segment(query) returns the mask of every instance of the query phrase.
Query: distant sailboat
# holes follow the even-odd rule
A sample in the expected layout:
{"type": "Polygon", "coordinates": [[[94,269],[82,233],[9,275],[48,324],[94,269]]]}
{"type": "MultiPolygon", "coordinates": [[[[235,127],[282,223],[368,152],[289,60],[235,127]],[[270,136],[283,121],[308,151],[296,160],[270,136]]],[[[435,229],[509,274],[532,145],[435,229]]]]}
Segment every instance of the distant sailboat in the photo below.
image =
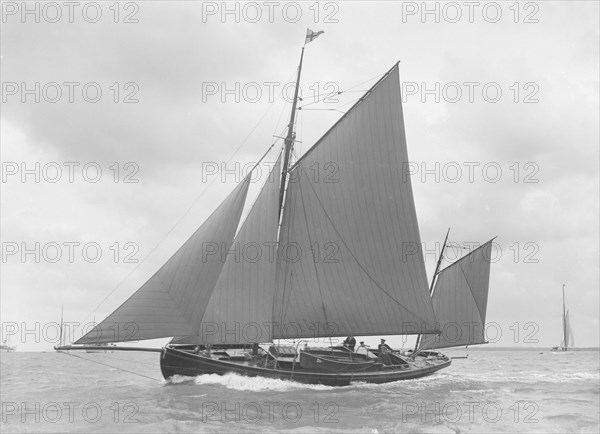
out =
{"type": "MultiPolygon", "coordinates": [[[[485,283],[485,289],[472,300],[458,298],[452,313],[438,306],[441,315],[463,312],[456,304],[467,301],[467,312],[477,308],[482,322],[485,318],[489,257],[486,274],[478,270],[485,265],[479,257],[489,243],[469,255],[477,260],[475,267],[463,259],[440,273],[441,286],[432,299],[429,292],[410,178],[402,171],[408,160],[397,62],[295,163],[289,163],[296,137],[294,129],[304,50],[303,46],[287,135],[279,158],[243,224],[236,233],[246,199],[251,173],[244,179],[201,226],[145,284],[94,329],[70,346],[57,349],[93,349],[108,343],[173,337],[164,349],[146,349],[161,352],[160,365],[164,377],[233,373],[331,385],[346,385],[354,381],[380,383],[425,376],[450,365],[450,358],[431,350],[405,357],[398,353],[376,359],[338,347],[299,347],[308,339],[343,336],[432,335],[439,333],[433,305],[451,294],[463,298],[465,286],[456,269],[485,283]],[[220,254],[247,245],[275,246],[275,256],[265,253],[252,261],[220,254]],[[333,163],[338,177],[329,183],[310,175],[316,165],[333,163]],[[317,249],[326,249],[328,244],[335,249],[335,256],[326,261],[317,249]],[[222,246],[218,254],[206,255],[206,245],[222,246]],[[280,346],[280,338],[294,342],[280,346]]],[[[306,42],[313,40],[314,32],[308,32],[306,42]]]]}
{"type": "Polygon", "coordinates": [[[563,337],[559,346],[551,348],[551,351],[555,353],[568,352],[570,347],[571,349],[574,345],[574,339],[572,329],[570,325],[569,316],[569,312],[566,308],[565,299],[565,286],[563,283],[562,290],[563,299],[562,322],[563,337]]]}
{"type": "Polygon", "coordinates": [[[10,336],[8,339],[4,339],[2,343],[1,345],[0,343],[0,352],[6,353],[7,352],[12,352],[16,351],[16,347],[10,345],[10,336]]]}
{"type": "MultiPolygon", "coordinates": [[[[114,343],[101,343],[89,348],[85,349],[87,353],[98,353],[113,352],[116,346],[114,343]]],[[[67,338],[64,334],[64,306],[61,306],[61,315],[59,333],[59,341],[58,345],[54,347],[56,349],[61,348],[65,351],[66,338],[67,338]]],[[[95,316],[92,323],[96,325],[95,316]]]]}

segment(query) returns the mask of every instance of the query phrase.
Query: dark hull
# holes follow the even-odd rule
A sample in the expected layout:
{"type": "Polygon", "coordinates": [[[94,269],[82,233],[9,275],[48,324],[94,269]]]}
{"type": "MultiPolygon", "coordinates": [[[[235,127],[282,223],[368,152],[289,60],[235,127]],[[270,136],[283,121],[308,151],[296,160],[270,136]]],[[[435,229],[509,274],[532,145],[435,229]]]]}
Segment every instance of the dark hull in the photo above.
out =
{"type": "Polygon", "coordinates": [[[350,361],[346,358],[339,358],[317,355],[305,352],[300,353],[300,363],[302,367],[317,371],[326,371],[336,373],[344,372],[347,373],[364,371],[373,367],[376,361],[372,360],[358,360],[350,361]]]}
{"type": "Polygon", "coordinates": [[[253,377],[257,376],[294,381],[307,384],[322,384],[334,386],[345,386],[353,382],[384,383],[427,376],[450,365],[451,361],[447,358],[437,360],[433,362],[422,363],[423,366],[412,365],[408,367],[385,366],[382,369],[348,373],[336,373],[320,372],[303,368],[298,363],[291,369],[282,369],[266,368],[242,362],[234,362],[207,357],[168,347],[162,351],[160,364],[162,373],[165,379],[178,375],[191,377],[206,374],[217,374],[222,375],[230,373],[253,377]]]}

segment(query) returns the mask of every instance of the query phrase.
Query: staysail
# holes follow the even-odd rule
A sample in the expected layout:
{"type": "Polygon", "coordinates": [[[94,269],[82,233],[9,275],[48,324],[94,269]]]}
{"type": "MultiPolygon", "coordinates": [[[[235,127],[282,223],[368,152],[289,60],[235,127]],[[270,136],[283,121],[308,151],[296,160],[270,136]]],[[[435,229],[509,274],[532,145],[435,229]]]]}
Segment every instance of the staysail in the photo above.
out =
{"type": "Polygon", "coordinates": [[[422,339],[419,349],[443,348],[486,343],[484,334],[489,284],[492,239],[441,271],[438,275],[432,298],[434,310],[442,333],[436,336],[427,336],[422,339]]]}
{"type": "Polygon", "coordinates": [[[279,206],[280,157],[278,159],[267,180],[235,239],[228,255],[224,266],[211,297],[197,335],[173,339],[172,344],[238,344],[268,342],[272,340],[272,301],[275,290],[275,271],[277,252],[277,237],[279,206]]]}
{"type": "Polygon", "coordinates": [[[224,263],[221,258],[221,249],[229,249],[239,222],[249,186],[249,177],[246,177],[184,244],[148,281],[117,309],[97,326],[77,341],[76,344],[119,342],[196,334],[203,315],[224,263]]]}
{"type": "Polygon", "coordinates": [[[277,291],[273,302],[274,338],[320,337],[324,336],[435,333],[435,318],[429,293],[411,184],[406,168],[408,160],[402,110],[398,68],[397,64],[314,145],[292,168],[281,227],[277,268],[277,291]]]}

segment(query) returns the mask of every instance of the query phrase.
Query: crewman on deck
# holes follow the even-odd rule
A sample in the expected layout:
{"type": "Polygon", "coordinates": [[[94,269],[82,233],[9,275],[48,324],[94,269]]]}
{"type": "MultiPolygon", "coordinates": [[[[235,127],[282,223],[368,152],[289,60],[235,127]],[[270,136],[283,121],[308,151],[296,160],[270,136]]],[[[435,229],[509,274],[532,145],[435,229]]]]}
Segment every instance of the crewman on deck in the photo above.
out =
{"type": "Polygon", "coordinates": [[[343,343],[343,346],[350,349],[353,353],[355,348],[356,342],[355,338],[351,335],[347,337],[343,343]]]}
{"type": "Polygon", "coordinates": [[[391,359],[390,354],[392,351],[391,347],[390,347],[386,344],[385,343],[385,339],[381,338],[381,342],[378,346],[378,357],[379,361],[385,365],[391,365],[392,363],[391,359]]]}
{"type": "Polygon", "coordinates": [[[367,345],[365,345],[364,341],[360,341],[360,345],[359,346],[356,350],[356,353],[364,355],[368,357],[369,355],[369,346],[367,345]]]}

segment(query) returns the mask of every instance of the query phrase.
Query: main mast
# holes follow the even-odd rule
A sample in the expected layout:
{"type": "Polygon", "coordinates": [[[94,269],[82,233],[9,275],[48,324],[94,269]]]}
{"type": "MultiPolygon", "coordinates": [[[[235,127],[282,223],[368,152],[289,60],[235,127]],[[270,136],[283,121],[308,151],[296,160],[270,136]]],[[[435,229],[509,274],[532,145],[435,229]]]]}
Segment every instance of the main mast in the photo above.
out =
{"type": "MultiPolygon", "coordinates": [[[[443,259],[443,256],[449,234],[450,228],[449,228],[446,235],[436,266],[432,279],[430,287],[430,296],[434,295],[433,294],[435,281],[437,280],[437,276],[443,259]]],[[[421,338],[421,334],[418,334],[416,342],[414,352],[416,354],[421,338]]]]}
{"type": "Polygon", "coordinates": [[[284,142],[285,144],[284,157],[282,167],[280,190],[279,197],[279,215],[281,216],[283,205],[283,199],[288,172],[290,155],[293,149],[295,138],[295,134],[294,129],[296,110],[298,98],[300,80],[304,50],[305,46],[302,47],[300,62],[298,69],[296,84],[288,129],[287,135],[284,142]]]}

